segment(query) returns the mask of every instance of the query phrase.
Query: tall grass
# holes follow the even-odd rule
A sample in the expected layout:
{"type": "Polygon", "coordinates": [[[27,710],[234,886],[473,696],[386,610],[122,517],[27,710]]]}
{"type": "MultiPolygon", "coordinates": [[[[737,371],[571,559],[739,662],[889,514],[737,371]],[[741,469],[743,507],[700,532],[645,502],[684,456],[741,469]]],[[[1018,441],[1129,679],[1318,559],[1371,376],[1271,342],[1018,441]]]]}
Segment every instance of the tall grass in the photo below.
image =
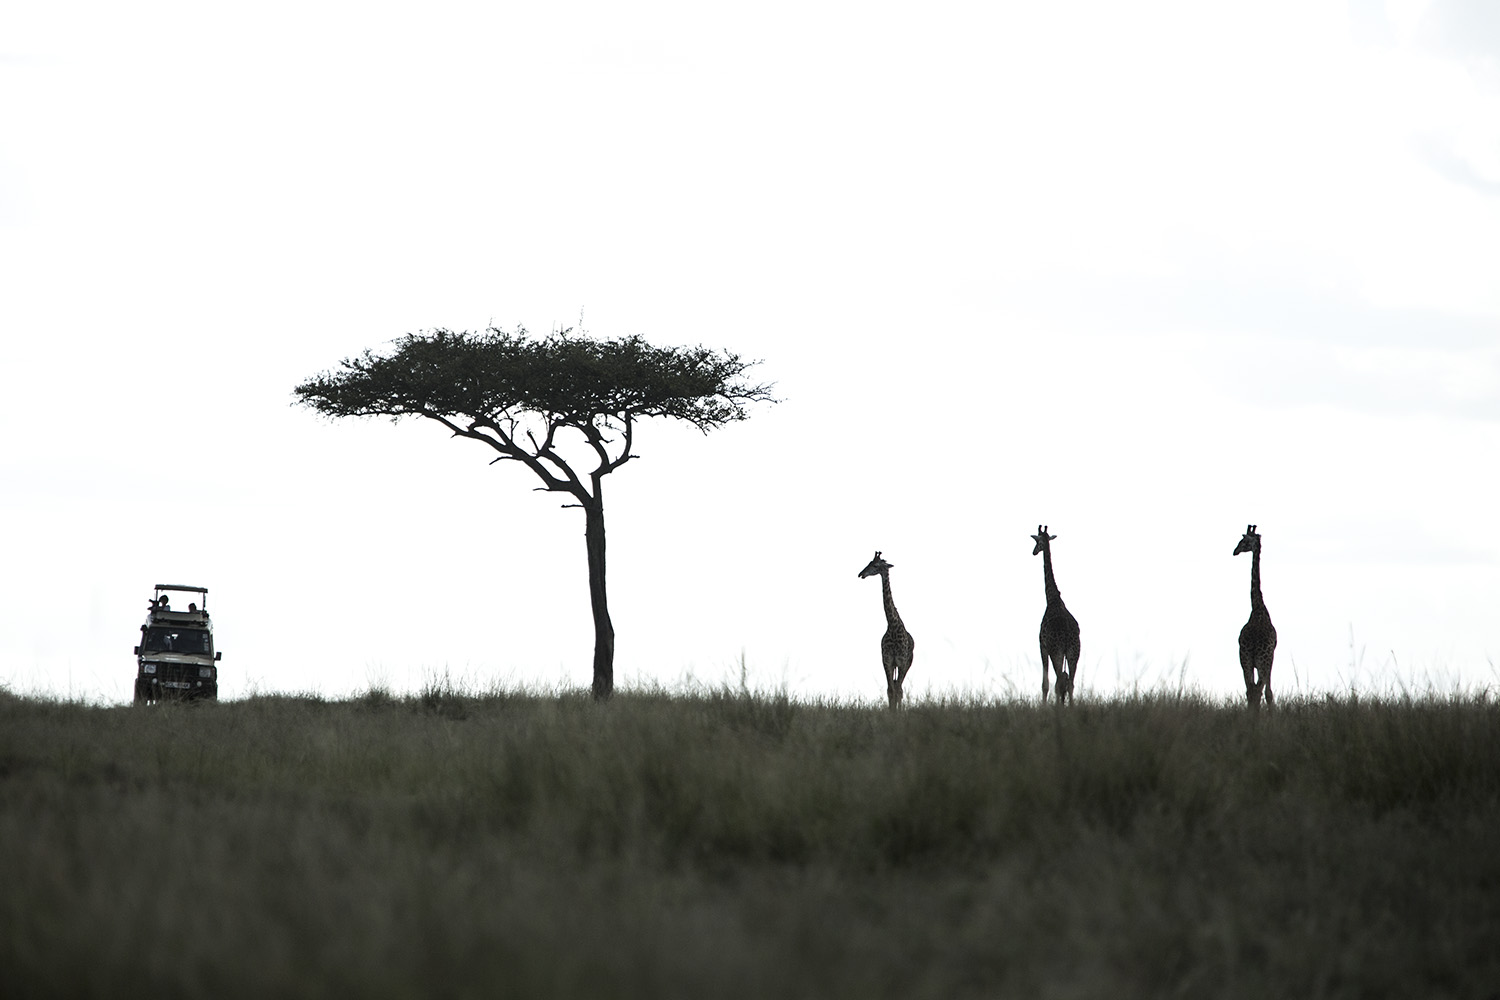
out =
{"type": "Polygon", "coordinates": [[[0,696],[0,996],[982,996],[1486,996],[1500,984],[1500,711],[1485,699],[1283,701],[1273,713],[1167,695],[1052,707],[964,702],[915,704],[901,713],[737,691],[622,694],[603,706],[581,696],[464,691],[440,679],[412,698],[377,689],[349,702],[277,696],[213,705],[107,708],[0,696]]]}

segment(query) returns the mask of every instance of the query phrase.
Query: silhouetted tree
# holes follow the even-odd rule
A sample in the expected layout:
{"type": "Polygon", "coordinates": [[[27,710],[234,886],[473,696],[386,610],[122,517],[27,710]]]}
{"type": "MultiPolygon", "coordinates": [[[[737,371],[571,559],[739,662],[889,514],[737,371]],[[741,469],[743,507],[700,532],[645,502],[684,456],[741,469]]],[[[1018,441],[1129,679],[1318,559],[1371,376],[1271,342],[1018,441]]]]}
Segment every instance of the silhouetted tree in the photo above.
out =
{"type": "Polygon", "coordinates": [[[453,435],[483,442],[500,454],[494,461],[513,460],[526,465],[544,484],[537,489],[569,494],[584,511],[590,598],[595,630],[593,695],[608,699],[613,689],[614,633],[608,610],[605,579],[606,555],[602,479],[631,459],[637,419],[664,416],[687,421],[704,432],[747,417],[746,404],[772,401],[771,385],[747,382],[743,375],[752,364],[731,353],[699,347],[656,348],[638,335],[602,341],[566,329],[538,339],[520,327],[510,333],[493,327],[479,333],[442,330],[400,338],[389,353],[364,352],[294,388],[298,402],[328,416],[423,416],[444,425],[453,435]],[[582,453],[593,468],[580,471],[557,450],[562,437],[581,438],[582,453]]]}

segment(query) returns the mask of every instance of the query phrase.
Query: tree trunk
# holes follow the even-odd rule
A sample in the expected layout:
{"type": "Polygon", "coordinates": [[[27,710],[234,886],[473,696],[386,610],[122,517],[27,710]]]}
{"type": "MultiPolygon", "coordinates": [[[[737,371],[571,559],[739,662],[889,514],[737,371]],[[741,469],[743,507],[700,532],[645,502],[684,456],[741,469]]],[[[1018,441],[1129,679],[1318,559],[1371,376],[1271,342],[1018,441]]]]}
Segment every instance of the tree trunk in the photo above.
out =
{"type": "Polygon", "coordinates": [[[589,502],[584,504],[590,599],[595,631],[592,695],[597,700],[606,700],[612,695],[613,681],[614,632],[608,611],[605,576],[605,530],[602,506],[602,497],[598,496],[596,482],[596,496],[589,502]]]}

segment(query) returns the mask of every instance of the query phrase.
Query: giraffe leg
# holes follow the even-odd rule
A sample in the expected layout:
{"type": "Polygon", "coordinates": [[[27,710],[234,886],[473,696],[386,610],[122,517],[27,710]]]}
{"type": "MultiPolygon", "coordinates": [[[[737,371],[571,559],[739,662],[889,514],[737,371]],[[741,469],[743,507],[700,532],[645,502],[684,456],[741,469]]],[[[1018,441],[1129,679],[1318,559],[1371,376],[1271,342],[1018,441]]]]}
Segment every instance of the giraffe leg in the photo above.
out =
{"type": "Polygon", "coordinates": [[[1259,670],[1259,682],[1263,686],[1265,702],[1268,707],[1274,707],[1274,696],[1271,685],[1271,675],[1274,650],[1270,653],[1262,655],[1259,670]]]}
{"type": "Polygon", "coordinates": [[[1241,657],[1242,671],[1246,688],[1247,702],[1252,707],[1258,706],[1260,698],[1260,687],[1256,679],[1252,654],[1242,646],[1241,651],[1241,657]]]}
{"type": "Polygon", "coordinates": [[[1069,704],[1073,699],[1073,693],[1076,686],[1078,667],[1081,654],[1081,645],[1075,638],[1067,652],[1066,658],[1068,667],[1068,698],[1069,704]]]}
{"type": "Polygon", "coordinates": [[[904,701],[904,680],[910,670],[914,654],[914,647],[910,643],[904,650],[900,660],[899,670],[896,677],[895,684],[898,695],[898,700],[904,701]]]}
{"type": "Polygon", "coordinates": [[[1042,694],[1044,703],[1048,700],[1049,688],[1049,658],[1045,646],[1041,646],[1040,651],[1042,670],[1042,694]]]}
{"type": "Polygon", "coordinates": [[[1061,651],[1054,651],[1050,656],[1051,665],[1054,676],[1054,700],[1059,705],[1065,704],[1069,696],[1071,679],[1066,671],[1064,657],[1061,651]]]}
{"type": "Polygon", "coordinates": [[[905,672],[901,669],[899,653],[883,650],[883,666],[887,684],[889,705],[892,710],[899,708],[903,700],[904,695],[902,687],[905,672]]]}
{"type": "Polygon", "coordinates": [[[906,643],[898,656],[900,666],[897,678],[898,683],[904,683],[904,679],[911,667],[914,660],[914,643],[908,634],[906,643]]]}

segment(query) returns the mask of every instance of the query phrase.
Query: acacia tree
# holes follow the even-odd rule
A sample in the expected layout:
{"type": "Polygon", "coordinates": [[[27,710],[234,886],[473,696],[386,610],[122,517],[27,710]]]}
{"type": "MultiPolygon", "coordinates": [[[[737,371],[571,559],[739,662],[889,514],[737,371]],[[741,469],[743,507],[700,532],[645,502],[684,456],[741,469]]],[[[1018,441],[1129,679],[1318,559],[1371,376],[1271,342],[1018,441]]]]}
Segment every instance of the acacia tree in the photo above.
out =
{"type": "Polygon", "coordinates": [[[330,417],[364,416],[425,417],[444,425],[453,435],[482,442],[500,454],[491,462],[516,461],[528,467],[542,483],[538,490],[568,494],[584,512],[590,600],[595,631],[593,697],[607,699],[613,691],[614,632],[608,611],[605,576],[606,556],[602,479],[631,459],[637,419],[645,417],[668,417],[686,421],[704,432],[747,417],[747,403],[772,402],[771,385],[748,382],[743,375],[752,364],[733,354],[702,347],[657,348],[638,336],[599,341],[567,329],[536,339],[519,326],[513,333],[492,327],[482,332],[434,331],[400,338],[389,353],[367,351],[295,387],[296,401],[330,417]],[[558,451],[568,441],[592,468],[558,451]]]}

